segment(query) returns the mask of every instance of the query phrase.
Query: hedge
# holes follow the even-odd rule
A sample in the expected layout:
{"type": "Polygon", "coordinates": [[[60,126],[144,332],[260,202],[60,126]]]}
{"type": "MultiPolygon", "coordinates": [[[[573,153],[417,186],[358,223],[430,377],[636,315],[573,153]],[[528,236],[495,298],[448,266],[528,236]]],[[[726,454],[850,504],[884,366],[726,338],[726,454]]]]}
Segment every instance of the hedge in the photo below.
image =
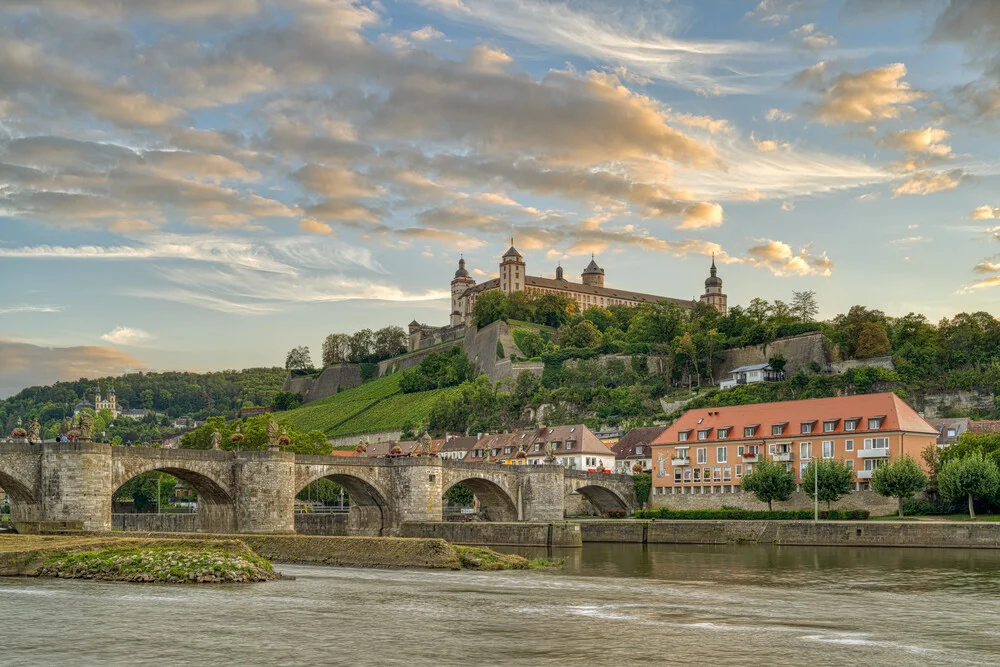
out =
{"type": "MultiPolygon", "coordinates": [[[[717,520],[812,520],[814,516],[813,510],[747,510],[735,508],[727,508],[716,510],[671,510],[664,507],[653,510],[641,510],[634,513],[634,518],[645,519],[717,520]]],[[[867,510],[824,510],[819,513],[820,519],[833,520],[867,520],[871,513],[867,510]]]]}

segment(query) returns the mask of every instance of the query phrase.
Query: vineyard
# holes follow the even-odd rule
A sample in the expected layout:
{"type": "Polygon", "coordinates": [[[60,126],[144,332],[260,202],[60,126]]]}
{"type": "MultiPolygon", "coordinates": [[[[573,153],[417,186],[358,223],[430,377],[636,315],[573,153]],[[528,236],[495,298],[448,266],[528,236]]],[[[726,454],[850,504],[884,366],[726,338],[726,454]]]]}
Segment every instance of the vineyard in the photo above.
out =
{"type": "Polygon", "coordinates": [[[321,430],[329,437],[386,431],[401,430],[407,426],[415,427],[426,422],[432,405],[439,396],[455,391],[455,388],[434,390],[403,395],[400,391],[401,372],[366,382],[358,387],[339,392],[333,396],[308,404],[282,414],[297,431],[321,430]]]}

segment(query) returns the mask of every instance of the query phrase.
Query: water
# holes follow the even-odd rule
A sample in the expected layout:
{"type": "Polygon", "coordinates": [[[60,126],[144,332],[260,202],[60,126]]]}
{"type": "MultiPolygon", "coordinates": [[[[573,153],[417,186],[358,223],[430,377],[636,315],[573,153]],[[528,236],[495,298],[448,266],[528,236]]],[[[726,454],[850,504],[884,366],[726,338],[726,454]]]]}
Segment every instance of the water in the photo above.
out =
{"type": "Polygon", "coordinates": [[[567,568],[554,572],[466,572],[357,569],[282,565],[278,569],[298,579],[243,587],[190,587],[0,578],[0,663],[7,665],[103,664],[124,665],[620,665],[632,664],[829,665],[979,665],[1000,663],[1000,551],[970,550],[726,547],[588,544],[583,550],[567,550],[567,568]]]}

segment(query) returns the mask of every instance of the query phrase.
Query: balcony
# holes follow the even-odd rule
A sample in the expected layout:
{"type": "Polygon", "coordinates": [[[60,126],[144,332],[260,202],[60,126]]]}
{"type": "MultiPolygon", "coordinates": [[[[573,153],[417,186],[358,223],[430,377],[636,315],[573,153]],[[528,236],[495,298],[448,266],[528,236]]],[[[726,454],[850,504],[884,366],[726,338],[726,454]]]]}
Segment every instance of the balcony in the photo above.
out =
{"type": "Polygon", "coordinates": [[[870,470],[861,469],[856,471],[856,475],[858,479],[871,479],[872,475],[874,471],[870,470]]]}
{"type": "Polygon", "coordinates": [[[778,462],[793,462],[793,452],[777,452],[772,457],[773,461],[778,462]]]}
{"type": "Polygon", "coordinates": [[[742,463],[757,463],[760,457],[756,454],[745,454],[741,456],[742,463]]]}
{"type": "Polygon", "coordinates": [[[675,467],[686,466],[690,465],[690,458],[671,458],[671,465],[675,467]]]}
{"type": "Polygon", "coordinates": [[[871,448],[869,449],[859,449],[857,452],[859,458],[867,459],[868,458],[889,458],[889,448],[871,448]]]}

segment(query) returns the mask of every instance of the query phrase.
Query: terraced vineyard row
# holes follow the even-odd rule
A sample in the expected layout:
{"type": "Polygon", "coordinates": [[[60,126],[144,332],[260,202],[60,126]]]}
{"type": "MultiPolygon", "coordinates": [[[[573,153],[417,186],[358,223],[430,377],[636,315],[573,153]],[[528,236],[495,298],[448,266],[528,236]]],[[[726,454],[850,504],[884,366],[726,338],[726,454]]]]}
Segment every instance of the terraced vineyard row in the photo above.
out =
{"type": "Polygon", "coordinates": [[[460,390],[456,387],[409,394],[398,394],[382,400],[338,425],[327,433],[332,437],[387,431],[400,430],[409,425],[417,425],[426,421],[432,407],[439,397],[460,390]]]}

